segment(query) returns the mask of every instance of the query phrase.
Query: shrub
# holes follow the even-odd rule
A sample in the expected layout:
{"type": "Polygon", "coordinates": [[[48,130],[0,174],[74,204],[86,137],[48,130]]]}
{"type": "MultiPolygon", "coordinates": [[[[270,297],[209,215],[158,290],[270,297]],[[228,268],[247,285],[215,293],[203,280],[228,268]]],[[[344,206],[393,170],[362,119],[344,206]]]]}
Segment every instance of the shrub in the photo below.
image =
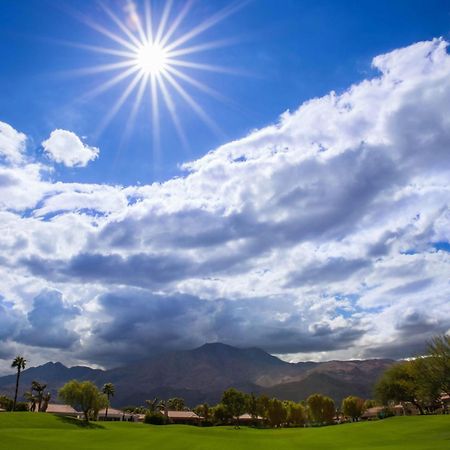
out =
{"type": "Polygon", "coordinates": [[[166,425],[168,422],[166,416],[158,412],[147,412],[144,419],[144,423],[148,424],[159,425],[166,425]]]}
{"type": "Polygon", "coordinates": [[[28,411],[29,409],[28,403],[26,402],[17,402],[16,404],[15,411],[28,411]]]}

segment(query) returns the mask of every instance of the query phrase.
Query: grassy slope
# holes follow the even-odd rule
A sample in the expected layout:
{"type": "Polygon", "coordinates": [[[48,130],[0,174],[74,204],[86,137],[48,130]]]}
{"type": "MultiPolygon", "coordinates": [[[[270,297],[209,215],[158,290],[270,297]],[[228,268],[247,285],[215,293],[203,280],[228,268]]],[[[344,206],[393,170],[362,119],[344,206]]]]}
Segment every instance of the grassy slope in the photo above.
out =
{"type": "Polygon", "coordinates": [[[106,423],[87,429],[66,422],[49,414],[25,413],[0,413],[0,450],[64,450],[129,449],[138,450],[145,449],[178,450],[185,449],[194,450],[239,449],[278,450],[290,449],[305,450],[325,449],[330,450],[360,450],[364,449],[379,450],[401,449],[416,450],[450,450],[450,416],[406,417],[393,418],[377,422],[352,424],[312,429],[257,430],[248,428],[237,430],[229,427],[200,428],[188,426],[153,426],[135,423],[106,423]]]}

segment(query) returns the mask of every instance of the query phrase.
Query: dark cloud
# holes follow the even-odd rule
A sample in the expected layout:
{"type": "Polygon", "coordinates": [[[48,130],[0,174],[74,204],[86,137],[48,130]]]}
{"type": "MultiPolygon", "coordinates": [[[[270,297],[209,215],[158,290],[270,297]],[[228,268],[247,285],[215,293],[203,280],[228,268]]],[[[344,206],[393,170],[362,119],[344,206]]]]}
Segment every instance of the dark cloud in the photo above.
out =
{"type": "Polygon", "coordinates": [[[424,279],[416,280],[402,285],[387,291],[386,294],[395,295],[405,295],[415,293],[423,290],[432,285],[434,278],[426,278],[424,279]]]}
{"type": "Polygon", "coordinates": [[[0,296],[0,341],[11,339],[17,334],[18,330],[23,324],[24,319],[23,314],[16,310],[13,303],[8,301],[0,296]]]}
{"type": "Polygon", "coordinates": [[[97,323],[92,331],[92,336],[83,352],[83,358],[94,358],[110,366],[119,364],[124,361],[148,357],[162,351],[193,348],[207,342],[221,342],[238,346],[254,346],[273,353],[281,353],[323,351],[347,348],[364,333],[355,321],[349,328],[332,329],[329,325],[326,332],[319,333],[317,328],[309,330],[306,316],[293,310],[291,302],[286,300],[263,298],[232,300],[221,299],[211,300],[204,300],[191,295],[179,294],[167,296],[157,295],[137,289],[129,289],[103,295],[100,299],[100,304],[104,312],[109,316],[109,320],[97,323]],[[281,319],[276,317],[281,313],[286,315],[281,319]]]}
{"type": "Polygon", "coordinates": [[[340,257],[336,258],[330,258],[326,261],[320,264],[313,264],[300,271],[296,271],[289,274],[286,284],[287,287],[292,287],[304,285],[313,285],[319,283],[329,283],[341,281],[347,279],[357,272],[365,268],[370,267],[371,263],[365,259],[355,259],[349,260],[340,257]]]}
{"type": "Polygon", "coordinates": [[[80,310],[74,306],[66,306],[63,301],[61,292],[54,291],[44,291],[34,298],[33,307],[27,315],[28,325],[22,329],[17,338],[18,342],[34,346],[66,349],[70,347],[79,340],[79,336],[67,326],[67,322],[69,322],[80,314],[80,310]]]}

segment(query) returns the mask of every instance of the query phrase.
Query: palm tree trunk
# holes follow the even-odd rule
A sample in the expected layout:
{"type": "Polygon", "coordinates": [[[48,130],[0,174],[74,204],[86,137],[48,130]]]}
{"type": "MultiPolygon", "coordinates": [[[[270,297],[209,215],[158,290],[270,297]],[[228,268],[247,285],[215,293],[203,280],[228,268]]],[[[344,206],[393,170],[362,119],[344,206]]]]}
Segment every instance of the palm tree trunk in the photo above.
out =
{"type": "Polygon", "coordinates": [[[15,411],[17,401],[18,391],[19,384],[20,372],[20,368],[18,368],[16,380],[15,393],[13,405],[12,411],[15,411]]]}

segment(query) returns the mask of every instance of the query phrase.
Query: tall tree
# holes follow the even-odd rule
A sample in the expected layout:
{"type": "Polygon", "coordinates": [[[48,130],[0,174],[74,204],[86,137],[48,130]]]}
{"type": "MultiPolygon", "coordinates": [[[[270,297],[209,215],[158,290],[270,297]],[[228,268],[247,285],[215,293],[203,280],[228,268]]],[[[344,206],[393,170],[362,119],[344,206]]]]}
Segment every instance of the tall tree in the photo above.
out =
{"type": "Polygon", "coordinates": [[[239,416],[245,413],[247,404],[245,394],[233,388],[230,388],[224,392],[222,398],[222,402],[225,407],[229,412],[231,416],[235,419],[236,427],[239,428],[239,416]]]}
{"type": "Polygon", "coordinates": [[[314,394],[308,397],[307,402],[308,407],[310,416],[313,422],[319,424],[328,423],[332,423],[336,411],[334,402],[331,398],[324,396],[320,394],[314,394]]]}
{"type": "Polygon", "coordinates": [[[111,383],[106,383],[105,385],[104,383],[102,390],[103,394],[105,394],[107,398],[107,404],[105,414],[105,418],[107,418],[108,411],[110,403],[110,397],[113,397],[115,393],[115,386],[111,383]]]}
{"type": "Polygon", "coordinates": [[[268,417],[271,427],[279,427],[286,422],[287,418],[287,410],[284,404],[279,399],[273,398],[269,401],[268,408],[268,417]]]}
{"type": "Polygon", "coordinates": [[[392,366],[385,372],[377,384],[375,388],[376,395],[384,405],[391,401],[396,402],[411,402],[423,415],[427,406],[432,406],[439,398],[440,391],[429,362],[429,358],[425,357],[399,363],[392,366]]]}
{"type": "Polygon", "coordinates": [[[429,361],[434,375],[438,381],[442,390],[448,395],[450,395],[450,334],[437,337],[432,340],[428,347],[430,359],[429,361]]]}
{"type": "Polygon", "coordinates": [[[20,378],[21,371],[26,368],[26,359],[21,356],[16,356],[11,365],[12,368],[16,368],[17,370],[16,380],[15,393],[13,404],[13,409],[11,410],[15,411],[17,400],[18,391],[20,378]]]}

